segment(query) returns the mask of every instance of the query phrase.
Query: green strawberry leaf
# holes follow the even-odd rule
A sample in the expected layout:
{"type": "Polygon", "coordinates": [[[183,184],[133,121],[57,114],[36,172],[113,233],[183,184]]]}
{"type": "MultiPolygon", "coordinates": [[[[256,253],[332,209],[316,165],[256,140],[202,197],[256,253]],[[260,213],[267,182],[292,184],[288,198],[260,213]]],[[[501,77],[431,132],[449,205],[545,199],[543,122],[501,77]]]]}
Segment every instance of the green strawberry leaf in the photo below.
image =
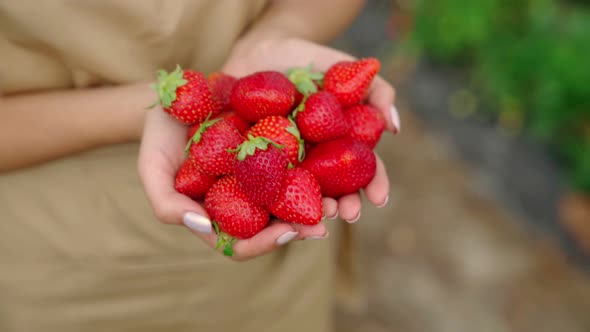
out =
{"type": "Polygon", "coordinates": [[[283,146],[265,137],[260,136],[258,137],[254,137],[249,133],[248,139],[242,143],[234,150],[229,152],[238,152],[238,160],[242,161],[248,156],[254,155],[257,149],[263,150],[267,150],[270,143],[277,148],[282,150],[283,146]]]}
{"type": "Polygon", "coordinates": [[[234,254],[232,246],[230,243],[226,243],[223,250],[223,254],[230,257],[234,254]]]}
{"type": "Polygon", "coordinates": [[[193,142],[192,138],[190,139],[189,139],[186,145],[184,150],[185,154],[186,157],[190,156],[190,148],[193,142]]]}
{"type": "Polygon", "coordinates": [[[158,71],[157,82],[152,84],[151,86],[158,94],[159,100],[150,106],[149,109],[155,106],[159,103],[165,108],[169,108],[176,99],[177,98],[176,91],[179,87],[185,85],[188,81],[185,79],[183,77],[184,72],[178,64],[176,68],[173,72],[169,73],[163,70],[158,71]]]}
{"type": "Polygon", "coordinates": [[[212,224],[214,228],[216,234],[218,234],[218,237],[215,249],[223,248],[222,253],[226,256],[233,256],[234,252],[233,251],[233,246],[237,241],[237,239],[233,237],[226,233],[220,231],[220,228],[217,222],[213,221],[212,224]]]}
{"type": "Polygon", "coordinates": [[[287,117],[293,126],[286,128],[287,131],[292,134],[297,138],[298,142],[298,159],[300,162],[304,160],[305,154],[305,148],[304,141],[301,137],[300,132],[292,116],[287,117]]]}
{"type": "Polygon", "coordinates": [[[298,152],[298,159],[301,163],[305,158],[305,148],[303,140],[302,139],[299,145],[298,152]]]}
{"type": "Polygon", "coordinates": [[[308,96],[304,96],[303,100],[301,102],[295,109],[292,113],[291,115],[294,119],[301,111],[302,113],[305,109],[305,104],[308,98],[308,96]]]}
{"type": "Polygon", "coordinates": [[[197,145],[200,141],[204,132],[210,127],[212,126],[217,122],[221,120],[222,119],[217,119],[209,120],[211,113],[209,113],[209,114],[205,120],[200,126],[193,136],[188,142],[185,148],[185,155],[189,156],[190,152],[190,148],[193,143],[197,145]]]}
{"type": "Polygon", "coordinates": [[[289,80],[296,86],[297,90],[305,96],[308,96],[318,91],[317,87],[315,83],[322,81],[324,77],[324,73],[320,72],[313,72],[313,64],[311,64],[306,67],[296,67],[288,69],[286,74],[289,80]]]}

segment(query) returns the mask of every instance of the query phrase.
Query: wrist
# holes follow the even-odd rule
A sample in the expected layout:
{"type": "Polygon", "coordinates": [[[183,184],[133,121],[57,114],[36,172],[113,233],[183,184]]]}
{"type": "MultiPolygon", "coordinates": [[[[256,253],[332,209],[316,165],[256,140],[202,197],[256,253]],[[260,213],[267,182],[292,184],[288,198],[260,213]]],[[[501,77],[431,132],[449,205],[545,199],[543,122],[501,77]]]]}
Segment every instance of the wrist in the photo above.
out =
{"type": "Polygon", "coordinates": [[[139,83],[115,88],[114,87],[115,99],[120,104],[107,111],[114,113],[108,117],[114,120],[107,124],[106,132],[110,133],[107,139],[109,144],[114,144],[134,142],[139,142],[141,138],[146,114],[151,111],[160,111],[159,107],[149,110],[145,108],[157,101],[157,96],[148,83],[139,83]]]}

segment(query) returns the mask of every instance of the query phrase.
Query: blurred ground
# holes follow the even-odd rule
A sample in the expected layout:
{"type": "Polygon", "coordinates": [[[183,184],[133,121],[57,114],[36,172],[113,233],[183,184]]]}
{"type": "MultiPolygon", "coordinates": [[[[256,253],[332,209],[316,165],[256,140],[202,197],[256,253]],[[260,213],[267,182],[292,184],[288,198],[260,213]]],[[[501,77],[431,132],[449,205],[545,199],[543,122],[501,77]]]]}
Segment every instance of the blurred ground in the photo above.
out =
{"type": "MultiPolygon", "coordinates": [[[[499,190],[492,195],[487,190],[495,184],[488,182],[482,184],[480,171],[465,160],[463,151],[451,134],[430,125],[418,110],[432,97],[423,90],[416,90],[415,73],[404,66],[384,69],[383,74],[398,87],[397,103],[402,119],[402,133],[394,138],[388,134],[376,149],[387,165],[392,184],[392,192],[388,206],[379,210],[365,203],[361,220],[355,226],[360,236],[360,260],[367,297],[367,306],[359,311],[341,305],[336,312],[337,331],[346,332],[358,331],[367,332],[395,331],[412,332],[501,332],[505,331],[532,332],[586,332],[590,330],[590,275],[582,270],[552,235],[550,227],[533,227],[530,221],[522,220],[527,216],[551,219],[552,206],[521,206],[527,212],[531,208],[539,208],[534,213],[520,213],[511,193],[497,199],[499,190]]],[[[383,55],[387,47],[383,26],[390,11],[382,9],[383,0],[371,3],[358,21],[337,44],[357,55],[383,55]]],[[[537,198],[542,194],[556,192],[546,186],[539,190],[530,186],[524,189],[540,202],[552,202],[546,197],[537,198]]],[[[551,174],[552,170],[541,168],[536,175],[551,174]]],[[[475,136],[470,146],[477,147],[481,142],[475,136]]],[[[511,158],[504,158],[509,171],[511,158]]],[[[446,112],[445,105],[440,105],[440,112],[446,112]]],[[[513,179],[507,185],[520,179],[513,179]]]]}

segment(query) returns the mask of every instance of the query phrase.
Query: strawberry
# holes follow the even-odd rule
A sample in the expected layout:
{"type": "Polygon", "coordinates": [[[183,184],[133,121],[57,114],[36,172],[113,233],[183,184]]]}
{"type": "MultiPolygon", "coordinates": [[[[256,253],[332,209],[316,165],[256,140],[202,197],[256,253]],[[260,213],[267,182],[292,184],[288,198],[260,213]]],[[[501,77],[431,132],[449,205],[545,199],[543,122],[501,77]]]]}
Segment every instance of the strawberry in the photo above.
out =
{"type": "Polygon", "coordinates": [[[350,128],[348,136],[358,141],[365,143],[372,149],[376,146],[385,128],[385,120],[383,114],[373,107],[368,105],[358,105],[344,111],[345,118],[350,128]]]}
{"type": "Polygon", "coordinates": [[[328,197],[337,198],[347,194],[353,193],[364,187],[372,180],[375,175],[376,169],[376,158],[372,150],[364,144],[347,137],[330,141],[319,143],[310,150],[305,159],[299,166],[310,171],[319,182],[323,196],[328,197]]]}
{"type": "MultiPolygon", "coordinates": [[[[224,119],[228,122],[234,125],[242,135],[245,134],[250,127],[250,124],[242,119],[236,115],[234,111],[228,111],[218,114],[215,119],[219,118],[224,119]]],[[[198,123],[193,125],[189,129],[187,133],[187,139],[191,139],[195,134],[202,124],[198,123]]]]}
{"type": "Polygon", "coordinates": [[[344,108],[358,104],[366,97],[370,84],[380,69],[380,61],[374,58],[365,58],[355,61],[341,61],[331,66],[325,74],[323,82],[323,89],[334,94],[344,108]]]}
{"type": "Polygon", "coordinates": [[[278,144],[283,146],[283,151],[286,155],[289,161],[293,166],[299,163],[303,159],[304,149],[303,142],[300,137],[299,131],[295,125],[287,118],[280,116],[269,116],[256,123],[248,132],[248,134],[254,137],[264,137],[278,144]]]}
{"type": "Polygon", "coordinates": [[[232,107],[241,118],[252,123],[271,115],[287,116],[291,110],[296,94],[296,89],[293,83],[286,78],[282,73],[274,71],[262,71],[244,77],[238,80],[235,84],[230,97],[232,107]]]}
{"type": "Polygon", "coordinates": [[[233,173],[236,161],[234,154],[228,150],[236,149],[242,142],[243,138],[235,127],[235,126],[223,119],[206,120],[199,128],[188,143],[186,148],[186,152],[194,163],[196,167],[206,174],[217,176],[233,173]]]}
{"type": "Polygon", "coordinates": [[[235,176],[225,176],[216,182],[211,188],[205,196],[205,208],[211,219],[218,235],[217,247],[223,247],[223,253],[228,256],[233,256],[232,244],[236,242],[236,239],[247,239],[252,237],[265,228],[269,221],[270,217],[268,212],[261,207],[253,203],[241,189],[235,176]]]}
{"type": "Polygon", "coordinates": [[[264,137],[254,137],[250,135],[248,140],[245,141],[236,149],[238,161],[235,170],[235,174],[239,184],[244,191],[253,202],[264,207],[268,207],[277,200],[288,165],[288,160],[285,154],[280,150],[281,146],[264,137]]]}
{"type": "Polygon", "coordinates": [[[176,174],[175,183],[175,190],[195,200],[203,199],[209,189],[217,179],[216,177],[202,173],[199,169],[196,168],[192,161],[187,159],[183,163],[176,174]]]}
{"type": "Polygon", "coordinates": [[[234,125],[242,135],[246,133],[246,131],[250,128],[250,124],[246,121],[237,115],[235,111],[229,111],[227,112],[223,112],[219,115],[216,117],[221,118],[223,118],[234,125]]]}
{"type": "Polygon", "coordinates": [[[288,170],[283,183],[282,188],[277,201],[269,207],[269,211],[275,216],[285,221],[295,223],[309,225],[314,225],[320,222],[322,215],[322,198],[320,190],[320,185],[310,172],[300,167],[296,167],[288,170]]]}
{"type": "Polygon", "coordinates": [[[340,104],[334,95],[326,91],[322,91],[309,96],[303,105],[296,110],[295,120],[303,138],[307,141],[314,142],[321,142],[337,138],[346,135],[349,129],[340,104]]]}
{"type": "Polygon", "coordinates": [[[221,110],[220,106],[214,100],[209,86],[207,80],[201,72],[189,70],[184,71],[179,66],[171,73],[161,70],[158,75],[158,82],[153,84],[152,88],[157,91],[160,103],[164,111],[185,124],[193,124],[204,121],[208,116],[218,114],[221,110]]]}
{"type": "Polygon", "coordinates": [[[208,81],[211,88],[212,94],[213,99],[220,105],[222,111],[227,111],[231,110],[230,99],[230,95],[234,85],[237,80],[236,78],[230,75],[220,72],[211,73],[208,77],[208,81]]]}

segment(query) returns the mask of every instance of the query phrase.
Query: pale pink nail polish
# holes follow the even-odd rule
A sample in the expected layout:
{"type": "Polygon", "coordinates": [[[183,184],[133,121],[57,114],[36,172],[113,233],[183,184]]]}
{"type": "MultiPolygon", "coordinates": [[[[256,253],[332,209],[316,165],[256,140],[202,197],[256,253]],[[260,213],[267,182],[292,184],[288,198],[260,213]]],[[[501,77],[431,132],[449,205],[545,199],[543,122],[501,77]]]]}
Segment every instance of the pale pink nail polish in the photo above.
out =
{"type": "Polygon", "coordinates": [[[319,236],[310,236],[305,238],[305,240],[319,240],[327,238],[329,236],[329,232],[326,232],[326,234],[319,236]]]}
{"type": "Polygon", "coordinates": [[[193,230],[204,234],[208,234],[212,233],[212,225],[209,219],[197,213],[193,212],[186,212],[183,217],[183,221],[184,225],[193,230]]]}
{"type": "Polygon", "coordinates": [[[382,208],[386,206],[389,200],[389,195],[387,196],[386,197],[383,203],[377,206],[377,208],[382,208]]]}
{"type": "Polygon", "coordinates": [[[394,126],[394,134],[398,134],[399,133],[401,129],[401,125],[400,121],[399,114],[396,107],[393,105],[392,105],[390,110],[392,122],[393,128],[394,126]]]}
{"type": "Polygon", "coordinates": [[[346,222],[351,223],[351,224],[357,222],[360,218],[361,215],[360,210],[357,215],[351,220],[346,220],[346,222]]]}
{"type": "Polygon", "coordinates": [[[283,245],[289,242],[295,238],[298,234],[298,232],[297,232],[290,231],[283,234],[277,238],[276,243],[279,245],[283,245]]]}

